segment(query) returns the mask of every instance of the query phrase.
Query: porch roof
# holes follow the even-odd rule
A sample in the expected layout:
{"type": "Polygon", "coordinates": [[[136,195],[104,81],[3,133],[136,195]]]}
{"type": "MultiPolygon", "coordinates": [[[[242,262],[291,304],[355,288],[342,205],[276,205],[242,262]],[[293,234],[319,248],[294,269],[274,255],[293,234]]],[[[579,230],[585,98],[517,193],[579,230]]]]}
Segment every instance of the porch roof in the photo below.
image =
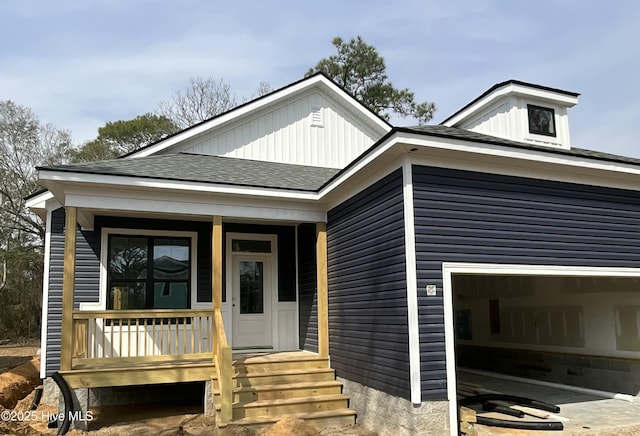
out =
{"type": "Polygon", "coordinates": [[[288,164],[217,156],[178,153],[127,159],[120,159],[74,164],[38,167],[38,170],[98,175],[121,176],[207,183],[304,191],[317,191],[337,173],[339,169],[288,164]]]}

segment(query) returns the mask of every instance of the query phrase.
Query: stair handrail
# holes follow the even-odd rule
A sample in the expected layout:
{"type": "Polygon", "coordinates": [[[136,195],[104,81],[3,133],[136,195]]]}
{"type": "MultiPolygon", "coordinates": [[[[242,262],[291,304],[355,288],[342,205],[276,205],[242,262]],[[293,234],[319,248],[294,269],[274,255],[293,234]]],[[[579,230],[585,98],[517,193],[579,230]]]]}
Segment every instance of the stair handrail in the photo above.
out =
{"type": "Polygon", "coordinates": [[[233,404],[232,405],[233,385],[232,349],[227,342],[221,310],[218,308],[214,310],[215,335],[214,360],[217,376],[221,402],[220,419],[220,423],[227,423],[232,420],[233,404]]]}

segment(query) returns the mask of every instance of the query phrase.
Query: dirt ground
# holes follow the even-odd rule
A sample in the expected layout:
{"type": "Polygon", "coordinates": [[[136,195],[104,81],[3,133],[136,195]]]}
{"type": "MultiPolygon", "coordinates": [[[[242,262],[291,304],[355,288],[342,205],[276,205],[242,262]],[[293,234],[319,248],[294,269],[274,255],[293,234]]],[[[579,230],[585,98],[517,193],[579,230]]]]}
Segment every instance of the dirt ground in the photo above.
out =
{"type": "MultiPolygon", "coordinates": [[[[109,413],[96,413],[95,420],[91,425],[98,429],[87,432],[72,430],[66,434],[73,436],[119,436],[125,434],[164,436],[208,435],[213,436],[374,436],[377,434],[364,428],[356,426],[316,429],[313,425],[297,419],[291,418],[284,419],[270,427],[256,430],[235,426],[229,426],[222,430],[217,429],[215,423],[201,414],[191,413],[174,406],[169,409],[158,409],[149,414],[149,409],[142,409],[139,414],[132,413],[130,407],[124,407],[120,413],[117,409],[111,409],[109,413]],[[118,422],[117,416],[128,418],[126,422],[118,422]]],[[[58,413],[56,408],[41,405],[35,410],[29,411],[35,395],[34,388],[40,384],[39,371],[39,358],[36,354],[39,348],[37,344],[0,346],[0,425],[0,435],[33,436],[43,435],[52,436],[57,434],[57,429],[48,429],[48,418],[58,413]]]]}
{"type": "Polygon", "coordinates": [[[24,345],[0,345],[0,374],[20,364],[30,360],[35,356],[39,349],[39,344],[28,344],[24,345]]]}
{"type": "Polygon", "coordinates": [[[31,392],[40,384],[39,370],[40,366],[39,356],[35,356],[39,347],[31,346],[2,346],[0,349],[0,406],[10,409],[16,406],[17,403],[31,392]]]}

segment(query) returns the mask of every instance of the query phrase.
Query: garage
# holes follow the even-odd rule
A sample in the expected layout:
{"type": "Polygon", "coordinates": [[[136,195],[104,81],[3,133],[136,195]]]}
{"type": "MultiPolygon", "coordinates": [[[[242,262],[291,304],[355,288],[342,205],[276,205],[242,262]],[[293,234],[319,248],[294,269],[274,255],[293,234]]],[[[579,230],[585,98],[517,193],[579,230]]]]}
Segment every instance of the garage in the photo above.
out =
{"type": "MultiPolygon", "coordinates": [[[[449,339],[453,344],[455,371],[447,371],[456,387],[459,399],[476,394],[497,393],[522,396],[561,406],[558,414],[549,414],[546,420],[525,415],[524,421],[531,420],[546,423],[556,420],[567,429],[588,429],[611,430],[613,423],[622,427],[636,423],[639,404],[634,401],[640,390],[640,271],[629,268],[566,267],[531,265],[502,265],[447,263],[443,265],[443,283],[445,300],[451,303],[444,316],[450,320],[449,339]]],[[[484,416],[504,418],[504,415],[482,411],[486,404],[475,408],[484,416]]],[[[481,427],[491,435],[490,427],[481,427]]]]}
{"type": "Polygon", "coordinates": [[[450,266],[448,270],[452,297],[456,364],[457,368],[467,368],[621,394],[636,395],[640,392],[640,277],[637,271],[587,268],[534,267],[502,266],[492,273],[481,273],[483,266],[450,266]]]}

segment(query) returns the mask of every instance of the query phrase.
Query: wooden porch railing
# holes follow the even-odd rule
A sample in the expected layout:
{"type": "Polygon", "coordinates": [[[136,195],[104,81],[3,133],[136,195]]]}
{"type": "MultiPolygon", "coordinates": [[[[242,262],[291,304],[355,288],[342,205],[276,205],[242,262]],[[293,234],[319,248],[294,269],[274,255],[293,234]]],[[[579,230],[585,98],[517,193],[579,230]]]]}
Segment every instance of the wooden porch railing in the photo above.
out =
{"type": "Polygon", "coordinates": [[[182,361],[193,359],[213,359],[220,391],[221,407],[220,422],[227,423],[232,420],[232,401],[233,379],[232,348],[227,342],[221,310],[157,309],[148,310],[73,311],[72,345],[72,368],[84,367],[108,363],[123,364],[138,362],[182,361]]]}
{"type": "Polygon", "coordinates": [[[217,375],[221,401],[221,411],[220,422],[227,423],[232,420],[232,414],[233,400],[232,398],[233,382],[232,349],[227,342],[221,311],[220,309],[214,309],[215,334],[214,339],[214,359],[217,375]]]}
{"type": "Polygon", "coordinates": [[[158,309],[154,310],[73,311],[73,332],[72,368],[80,364],[100,364],[108,361],[113,362],[141,361],[145,362],[212,358],[213,316],[212,310],[170,309],[158,309]]]}

